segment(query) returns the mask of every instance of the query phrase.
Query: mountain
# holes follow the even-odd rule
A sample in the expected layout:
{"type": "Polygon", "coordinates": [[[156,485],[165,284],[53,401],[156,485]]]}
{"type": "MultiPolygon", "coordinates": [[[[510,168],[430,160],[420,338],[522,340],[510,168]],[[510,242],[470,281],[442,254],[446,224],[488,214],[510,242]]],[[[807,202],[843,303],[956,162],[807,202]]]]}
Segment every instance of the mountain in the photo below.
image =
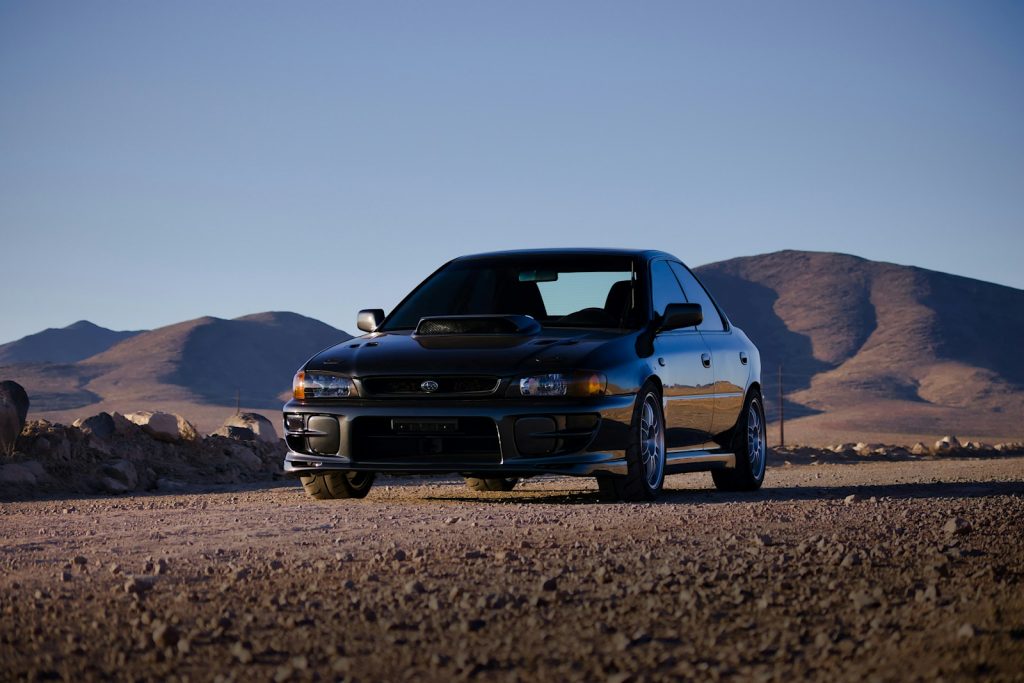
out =
{"type": "Polygon", "coordinates": [[[102,352],[119,342],[138,334],[138,331],[116,331],[101,327],[85,320],[81,320],[63,328],[50,328],[9,343],[0,345],[0,365],[43,362],[72,363],[102,352]]]}
{"type": "MultiPolygon", "coordinates": [[[[992,441],[1024,438],[1024,367],[1017,355],[1024,332],[1024,291],[938,272],[833,253],[784,251],[712,263],[695,270],[736,325],[744,329],[761,350],[765,401],[771,422],[779,419],[778,372],[781,365],[787,442],[818,443],[877,441],[900,443],[935,439],[945,434],[992,441]]],[[[33,416],[65,422],[103,410],[161,409],[183,414],[210,432],[235,408],[236,392],[244,409],[261,411],[277,423],[292,373],[311,355],[351,336],[324,323],[292,313],[263,313],[230,320],[207,317],[139,333],[75,361],[15,364],[0,368],[0,378],[20,381],[30,392],[33,416]]],[[[777,424],[769,432],[771,443],[778,443],[777,424]]]]}
{"type": "Polygon", "coordinates": [[[201,429],[213,430],[238,402],[245,408],[266,411],[277,423],[284,395],[289,391],[291,377],[307,358],[322,349],[352,337],[324,323],[294,313],[267,312],[229,320],[205,317],[139,333],[87,358],[71,363],[38,363],[10,365],[0,369],[0,374],[25,386],[32,400],[31,415],[64,422],[103,410],[128,411],[146,409],[172,410],[198,422],[201,429]]]}
{"type": "Polygon", "coordinates": [[[893,440],[901,435],[937,435],[953,433],[983,437],[1018,437],[1024,433],[1024,367],[1016,356],[1024,330],[1024,291],[964,277],[834,253],[785,251],[710,264],[694,269],[734,322],[745,331],[761,350],[766,403],[772,420],[778,417],[778,369],[781,364],[787,434],[813,441],[829,439],[867,440],[865,433],[893,440]]]}

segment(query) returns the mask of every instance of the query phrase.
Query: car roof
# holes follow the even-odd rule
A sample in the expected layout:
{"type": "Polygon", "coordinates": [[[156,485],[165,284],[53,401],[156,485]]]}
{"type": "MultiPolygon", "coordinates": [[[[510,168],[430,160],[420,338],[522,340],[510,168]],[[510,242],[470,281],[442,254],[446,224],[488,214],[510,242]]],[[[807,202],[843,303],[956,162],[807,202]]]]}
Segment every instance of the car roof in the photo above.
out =
{"type": "Polygon", "coordinates": [[[454,261],[525,256],[581,256],[585,255],[633,257],[648,261],[658,258],[667,258],[678,260],[675,256],[659,250],[598,248],[548,248],[544,249],[531,249],[496,251],[460,256],[454,261]]]}

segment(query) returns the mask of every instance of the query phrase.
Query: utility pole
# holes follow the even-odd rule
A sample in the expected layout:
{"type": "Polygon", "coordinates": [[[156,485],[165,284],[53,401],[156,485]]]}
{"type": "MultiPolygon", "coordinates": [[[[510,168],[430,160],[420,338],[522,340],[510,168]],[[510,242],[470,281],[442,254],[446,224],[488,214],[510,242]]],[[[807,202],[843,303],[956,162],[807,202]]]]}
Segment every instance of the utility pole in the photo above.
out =
{"type": "Polygon", "coordinates": [[[780,363],[778,367],[778,399],[780,423],[780,447],[785,447],[784,430],[784,398],[782,372],[782,364],[780,363]]]}

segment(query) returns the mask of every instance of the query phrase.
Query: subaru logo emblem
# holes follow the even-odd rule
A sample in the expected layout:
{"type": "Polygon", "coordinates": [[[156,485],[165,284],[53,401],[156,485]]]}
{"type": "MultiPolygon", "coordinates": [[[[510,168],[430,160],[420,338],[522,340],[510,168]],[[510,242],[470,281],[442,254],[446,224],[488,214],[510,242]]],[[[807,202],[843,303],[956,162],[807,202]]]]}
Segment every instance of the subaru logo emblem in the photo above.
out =
{"type": "Polygon", "coordinates": [[[431,380],[425,380],[420,385],[421,390],[425,392],[430,393],[434,392],[438,390],[439,386],[438,382],[431,380]]]}

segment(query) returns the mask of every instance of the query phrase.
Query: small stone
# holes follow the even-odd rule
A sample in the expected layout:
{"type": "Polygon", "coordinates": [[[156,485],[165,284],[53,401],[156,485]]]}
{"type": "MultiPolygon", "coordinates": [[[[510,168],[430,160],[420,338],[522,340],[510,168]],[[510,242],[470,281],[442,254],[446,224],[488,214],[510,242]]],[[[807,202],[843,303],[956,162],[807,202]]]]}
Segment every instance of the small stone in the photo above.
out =
{"type": "Polygon", "coordinates": [[[855,494],[850,494],[844,498],[844,505],[850,505],[860,501],[860,498],[855,494]]]}
{"type": "Polygon", "coordinates": [[[138,577],[131,577],[122,585],[125,593],[141,595],[149,591],[153,586],[153,580],[148,578],[138,577]]]}
{"type": "Polygon", "coordinates": [[[84,556],[78,555],[73,558],[73,564],[79,566],[83,566],[87,565],[88,561],[84,556]]]}
{"type": "Polygon", "coordinates": [[[958,637],[964,639],[969,639],[975,637],[976,633],[976,629],[973,625],[969,623],[965,623],[958,629],[957,634],[958,637]]]}
{"type": "Polygon", "coordinates": [[[422,594],[426,592],[426,590],[422,583],[417,580],[409,581],[405,586],[405,592],[408,594],[422,594]]]}
{"type": "Polygon", "coordinates": [[[152,633],[152,638],[155,645],[161,648],[173,647],[178,643],[179,635],[176,629],[172,626],[161,622],[157,622],[152,633]]]}
{"type": "Polygon", "coordinates": [[[407,555],[405,551],[401,549],[396,549],[393,555],[393,559],[400,562],[407,560],[407,555]]]}
{"type": "Polygon", "coordinates": [[[557,577],[549,577],[543,581],[542,586],[543,591],[556,591],[558,587],[558,582],[557,577]]]}
{"type": "Polygon", "coordinates": [[[949,519],[942,529],[947,535],[967,535],[972,529],[971,524],[966,520],[960,517],[954,517],[949,519]]]}
{"type": "Polygon", "coordinates": [[[243,664],[247,664],[253,662],[252,645],[247,641],[236,641],[229,650],[230,654],[234,656],[236,660],[243,664]]]}

